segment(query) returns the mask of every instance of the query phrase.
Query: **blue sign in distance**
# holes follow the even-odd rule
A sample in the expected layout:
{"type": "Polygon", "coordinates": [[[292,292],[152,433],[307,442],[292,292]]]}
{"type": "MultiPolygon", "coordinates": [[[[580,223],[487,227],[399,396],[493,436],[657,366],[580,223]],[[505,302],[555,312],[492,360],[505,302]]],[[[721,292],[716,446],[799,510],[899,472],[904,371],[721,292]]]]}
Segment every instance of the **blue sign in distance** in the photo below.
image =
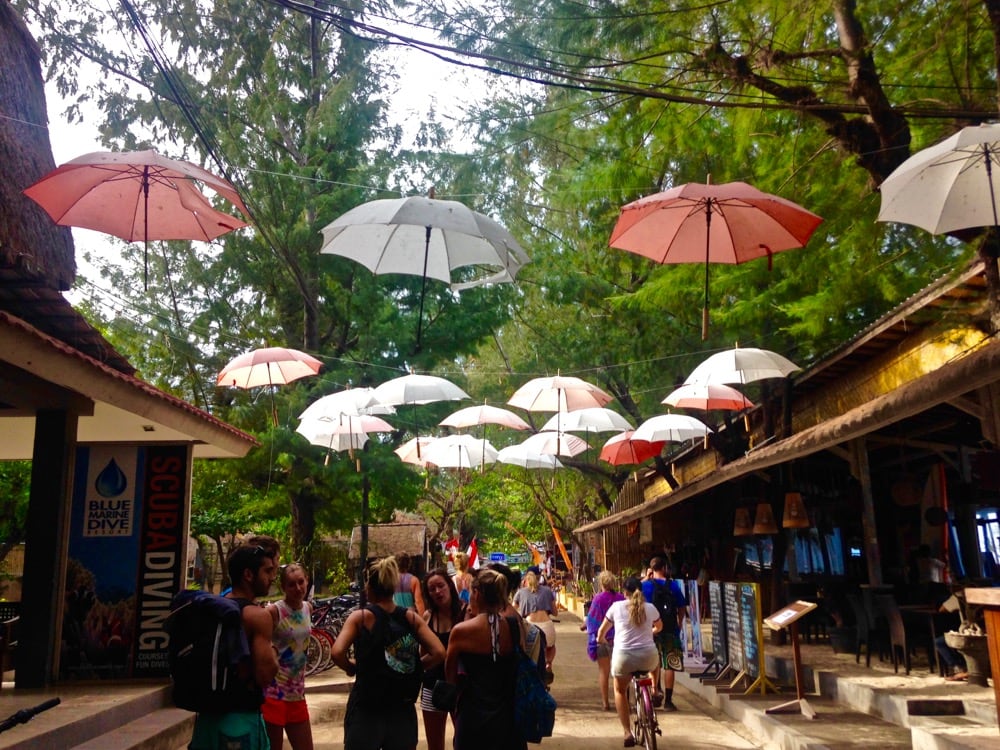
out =
{"type": "Polygon", "coordinates": [[[507,557],[505,553],[499,552],[490,552],[489,558],[491,562],[497,562],[502,563],[506,562],[507,557]]]}

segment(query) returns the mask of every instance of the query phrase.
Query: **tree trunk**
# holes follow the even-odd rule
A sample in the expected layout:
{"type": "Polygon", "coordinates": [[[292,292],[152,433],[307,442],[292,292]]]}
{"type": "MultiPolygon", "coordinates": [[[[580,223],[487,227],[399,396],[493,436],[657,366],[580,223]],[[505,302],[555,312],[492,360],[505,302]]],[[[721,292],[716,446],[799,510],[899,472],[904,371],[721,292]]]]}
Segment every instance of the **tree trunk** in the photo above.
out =
{"type": "Polygon", "coordinates": [[[290,499],[291,511],[292,556],[296,560],[304,563],[308,562],[302,559],[305,553],[310,547],[314,538],[316,527],[314,498],[310,493],[300,492],[290,499]]]}

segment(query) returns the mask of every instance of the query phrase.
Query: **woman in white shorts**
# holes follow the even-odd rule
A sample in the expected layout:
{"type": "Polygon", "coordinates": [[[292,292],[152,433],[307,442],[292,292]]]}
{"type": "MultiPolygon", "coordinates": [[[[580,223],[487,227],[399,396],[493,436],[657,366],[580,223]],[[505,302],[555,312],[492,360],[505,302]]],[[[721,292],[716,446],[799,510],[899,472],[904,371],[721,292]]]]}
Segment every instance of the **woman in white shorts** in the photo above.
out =
{"type": "Polygon", "coordinates": [[[547,679],[551,679],[552,667],[556,650],[556,630],[551,617],[556,616],[558,612],[556,599],[550,587],[540,583],[537,568],[531,567],[526,574],[523,583],[514,596],[513,605],[525,620],[535,625],[546,635],[546,663],[547,679]]]}
{"type": "Polygon", "coordinates": [[[631,674],[636,671],[651,671],[659,664],[659,657],[653,635],[661,630],[662,622],[655,606],[645,601],[640,580],[633,576],[626,581],[624,587],[627,598],[611,605],[598,632],[598,643],[602,640],[607,632],[614,627],[614,637],[611,662],[611,674],[614,679],[616,709],[624,732],[624,747],[635,747],[635,739],[631,732],[627,694],[631,674]]]}

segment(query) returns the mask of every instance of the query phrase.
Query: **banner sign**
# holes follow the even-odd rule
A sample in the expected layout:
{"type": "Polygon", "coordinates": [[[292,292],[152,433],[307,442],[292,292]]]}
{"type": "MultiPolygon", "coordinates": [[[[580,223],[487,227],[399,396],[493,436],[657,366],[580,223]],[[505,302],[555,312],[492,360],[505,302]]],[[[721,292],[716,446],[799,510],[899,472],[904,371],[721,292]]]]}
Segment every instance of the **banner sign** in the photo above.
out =
{"type": "Polygon", "coordinates": [[[190,479],[190,451],[187,445],[137,445],[98,444],[77,446],[60,660],[60,679],[156,677],[167,676],[165,619],[171,598],[183,586],[190,479]]]}

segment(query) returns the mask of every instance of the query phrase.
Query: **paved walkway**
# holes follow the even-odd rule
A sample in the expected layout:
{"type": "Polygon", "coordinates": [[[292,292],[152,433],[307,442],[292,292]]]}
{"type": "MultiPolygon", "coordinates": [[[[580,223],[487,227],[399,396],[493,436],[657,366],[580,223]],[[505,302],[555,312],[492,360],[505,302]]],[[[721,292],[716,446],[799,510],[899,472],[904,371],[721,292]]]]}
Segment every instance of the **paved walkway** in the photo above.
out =
{"type": "MultiPolygon", "coordinates": [[[[553,737],[545,739],[540,747],[552,750],[595,750],[622,746],[622,731],[615,713],[602,711],[596,667],[586,656],[586,634],[580,630],[581,620],[573,614],[563,612],[557,625],[557,653],[554,664],[555,680],[551,691],[559,706],[553,737]]],[[[659,743],[662,748],[730,748],[737,750],[765,747],[755,740],[749,730],[682,687],[675,694],[675,702],[680,710],[675,714],[660,714],[663,735],[659,743]]],[[[349,682],[339,670],[333,670],[307,684],[316,750],[335,750],[343,747],[343,707],[349,682]]],[[[426,750],[421,721],[419,749],[426,750]]],[[[450,727],[445,746],[451,748],[450,727]]]]}

